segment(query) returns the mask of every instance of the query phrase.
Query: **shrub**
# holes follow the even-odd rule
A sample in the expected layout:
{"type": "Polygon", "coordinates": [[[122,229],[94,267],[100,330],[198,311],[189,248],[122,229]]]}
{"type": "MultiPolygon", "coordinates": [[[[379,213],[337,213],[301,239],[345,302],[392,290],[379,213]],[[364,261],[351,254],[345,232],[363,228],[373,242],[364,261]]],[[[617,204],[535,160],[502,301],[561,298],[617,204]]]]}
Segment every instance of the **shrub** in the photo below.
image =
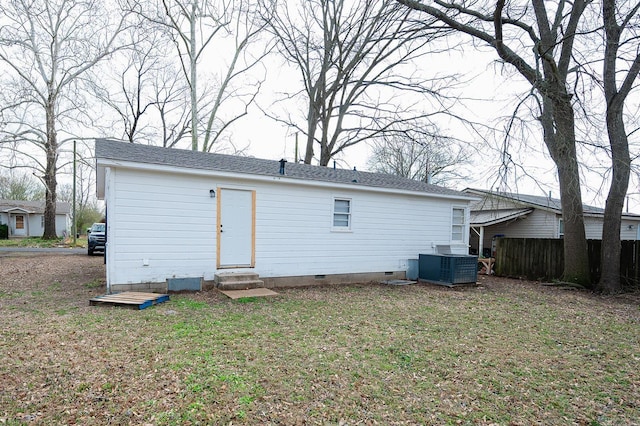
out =
{"type": "Polygon", "coordinates": [[[6,224],[0,224],[0,239],[8,239],[8,225],[6,224]]]}

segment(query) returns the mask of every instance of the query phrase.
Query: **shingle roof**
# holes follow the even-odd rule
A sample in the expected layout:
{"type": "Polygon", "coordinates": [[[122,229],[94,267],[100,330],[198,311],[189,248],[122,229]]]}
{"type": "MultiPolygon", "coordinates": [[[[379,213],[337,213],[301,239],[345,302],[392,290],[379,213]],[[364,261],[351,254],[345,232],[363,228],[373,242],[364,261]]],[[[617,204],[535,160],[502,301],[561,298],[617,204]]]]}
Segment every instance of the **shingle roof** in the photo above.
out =
{"type": "MultiPolygon", "coordinates": [[[[515,193],[503,192],[498,192],[487,190],[469,188],[464,191],[477,194],[503,198],[522,203],[530,206],[548,208],[560,212],[562,209],[560,200],[555,198],[515,193]]],[[[604,209],[597,207],[583,204],[583,212],[586,214],[604,214],[604,209]]],[[[636,216],[633,214],[627,214],[623,213],[623,216],[636,216]]]]}
{"type": "MultiPolygon", "coordinates": [[[[0,199],[0,211],[5,212],[15,208],[19,208],[24,210],[30,213],[44,213],[45,205],[45,201],[34,201],[12,200],[8,200],[0,199]]],[[[70,204],[65,202],[56,202],[56,214],[66,214],[70,213],[70,204]]]]}
{"type": "MultiPolygon", "coordinates": [[[[158,147],[104,139],[96,139],[96,159],[103,159],[124,161],[217,171],[255,175],[280,177],[280,161],[230,155],[209,153],[171,148],[158,147]]],[[[353,185],[404,190],[463,198],[471,198],[460,192],[446,188],[388,174],[374,173],[294,163],[286,163],[285,170],[285,176],[292,179],[309,180],[353,185]]]]}

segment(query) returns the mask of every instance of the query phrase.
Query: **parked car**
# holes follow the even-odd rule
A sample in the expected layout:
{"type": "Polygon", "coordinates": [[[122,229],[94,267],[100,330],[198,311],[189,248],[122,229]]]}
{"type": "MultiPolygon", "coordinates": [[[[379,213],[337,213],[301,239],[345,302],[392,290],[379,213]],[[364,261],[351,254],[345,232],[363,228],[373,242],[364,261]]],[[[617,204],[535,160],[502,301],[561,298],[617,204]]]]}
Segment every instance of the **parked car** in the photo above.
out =
{"type": "Polygon", "coordinates": [[[104,252],[105,248],[106,236],[106,223],[94,223],[88,231],[88,255],[90,256],[94,254],[94,251],[99,251],[104,252]]]}

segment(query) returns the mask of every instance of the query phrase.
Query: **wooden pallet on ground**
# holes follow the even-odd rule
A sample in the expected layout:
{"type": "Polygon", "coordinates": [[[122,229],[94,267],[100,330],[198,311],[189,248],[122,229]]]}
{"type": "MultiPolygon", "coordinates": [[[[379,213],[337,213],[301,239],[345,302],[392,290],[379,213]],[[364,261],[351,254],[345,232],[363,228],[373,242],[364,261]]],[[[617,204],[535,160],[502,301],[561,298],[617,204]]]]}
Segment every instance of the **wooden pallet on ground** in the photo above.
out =
{"type": "Polygon", "coordinates": [[[100,305],[119,306],[141,310],[154,305],[165,302],[169,300],[169,295],[165,294],[134,292],[129,291],[120,293],[95,297],[90,300],[90,306],[100,305]]]}

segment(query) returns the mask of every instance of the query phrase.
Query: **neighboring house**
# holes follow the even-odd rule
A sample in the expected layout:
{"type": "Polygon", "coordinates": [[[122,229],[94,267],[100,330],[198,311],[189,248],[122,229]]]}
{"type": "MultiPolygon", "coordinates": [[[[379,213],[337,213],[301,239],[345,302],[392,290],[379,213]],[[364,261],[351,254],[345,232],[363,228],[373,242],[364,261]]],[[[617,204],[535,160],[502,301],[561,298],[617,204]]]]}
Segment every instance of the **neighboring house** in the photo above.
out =
{"type": "Polygon", "coordinates": [[[466,254],[468,250],[469,207],[472,197],[452,190],[394,176],[252,158],[155,147],[105,140],[96,140],[97,198],[105,200],[107,220],[106,266],[108,291],[146,288],[165,292],[168,279],[193,278],[211,282],[219,272],[252,272],[258,274],[268,287],[404,278],[410,259],[417,259],[420,253],[435,253],[437,245],[448,245],[453,253],[466,254]]]}
{"type": "MultiPolygon", "coordinates": [[[[44,217],[45,201],[0,200],[0,224],[8,224],[9,228],[9,237],[41,237],[44,233],[44,217]]],[[[56,231],[58,236],[62,237],[69,234],[70,224],[70,204],[59,201],[56,205],[56,231]]]]}
{"type": "MultiPolygon", "coordinates": [[[[462,192],[482,199],[471,205],[470,233],[470,247],[473,252],[486,255],[496,249],[492,244],[495,236],[502,236],[512,238],[562,238],[564,234],[562,215],[560,200],[549,197],[491,191],[467,188],[462,192]]],[[[586,239],[602,239],[604,209],[591,206],[583,205],[586,239]]],[[[633,240],[640,239],[640,215],[632,214],[622,214],[621,240],[633,240]]]]}

